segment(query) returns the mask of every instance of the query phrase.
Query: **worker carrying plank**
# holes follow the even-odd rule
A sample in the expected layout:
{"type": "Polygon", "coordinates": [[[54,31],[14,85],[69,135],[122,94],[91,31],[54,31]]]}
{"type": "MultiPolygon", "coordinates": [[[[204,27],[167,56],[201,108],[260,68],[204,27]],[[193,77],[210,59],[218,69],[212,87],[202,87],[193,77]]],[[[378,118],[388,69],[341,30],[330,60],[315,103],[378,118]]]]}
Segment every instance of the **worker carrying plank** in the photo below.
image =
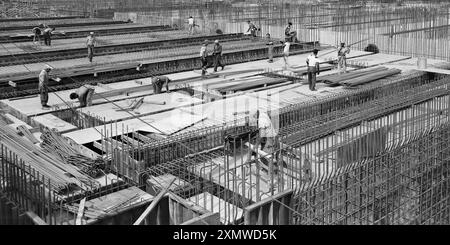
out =
{"type": "Polygon", "coordinates": [[[340,75],[342,71],[344,74],[346,71],[346,55],[350,53],[350,48],[345,46],[345,42],[341,42],[341,44],[339,48],[338,49],[338,53],[337,51],[338,57],[338,70],[340,75]]]}
{"type": "Polygon", "coordinates": [[[165,87],[167,92],[170,92],[168,84],[172,81],[167,77],[165,76],[156,76],[152,78],[152,84],[153,86],[154,94],[158,94],[161,93],[163,87],[165,87]]]}
{"type": "Polygon", "coordinates": [[[92,62],[94,54],[94,47],[96,44],[96,38],[94,36],[94,32],[90,32],[90,33],[87,38],[86,43],[86,44],[88,51],[88,56],[89,62],[92,62]]]}
{"type": "Polygon", "coordinates": [[[222,47],[219,42],[219,40],[215,40],[215,43],[213,48],[213,52],[214,68],[214,72],[217,72],[218,65],[219,67],[220,65],[223,71],[224,67],[224,66],[221,61],[222,55],[222,47]]]}
{"type": "Polygon", "coordinates": [[[52,28],[48,26],[47,25],[43,32],[44,42],[45,45],[50,46],[51,46],[51,37],[52,33],[55,29],[54,27],[52,28]]]}
{"type": "Polygon", "coordinates": [[[316,74],[319,75],[320,73],[320,69],[319,64],[320,62],[317,56],[318,54],[318,50],[316,49],[314,49],[312,54],[308,56],[306,60],[307,66],[307,73],[308,77],[309,89],[312,91],[316,91],[315,87],[316,81],[316,74]]]}
{"type": "Polygon", "coordinates": [[[48,102],[48,83],[50,75],[49,74],[52,69],[53,69],[51,66],[47,65],[46,66],[40,73],[39,76],[39,83],[38,87],[40,95],[40,99],[42,107],[42,109],[46,110],[50,108],[51,107],[47,104],[48,102]]]}
{"type": "Polygon", "coordinates": [[[208,40],[205,40],[202,45],[201,49],[200,50],[200,56],[202,67],[201,66],[202,72],[202,76],[205,76],[207,71],[208,64],[207,61],[207,57],[208,53],[207,50],[208,40]]]}
{"type": "Polygon", "coordinates": [[[74,92],[69,95],[70,99],[73,100],[78,99],[81,107],[91,106],[92,104],[92,99],[95,91],[95,87],[93,86],[87,85],[83,85],[74,92]]]}
{"type": "Polygon", "coordinates": [[[297,32],[292,30],[292,22],[288,22],[288,24],[286,28],[285,29],[285,41],[293,43],[294,42],[298,42],[297,36],[297,32]]]}

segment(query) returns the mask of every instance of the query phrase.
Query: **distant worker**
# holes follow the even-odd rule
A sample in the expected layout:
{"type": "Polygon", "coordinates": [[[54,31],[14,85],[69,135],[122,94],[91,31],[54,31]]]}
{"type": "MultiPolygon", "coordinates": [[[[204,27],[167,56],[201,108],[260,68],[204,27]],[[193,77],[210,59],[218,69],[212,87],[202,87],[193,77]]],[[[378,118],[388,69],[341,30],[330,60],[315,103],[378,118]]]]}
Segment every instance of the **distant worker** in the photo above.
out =
{"type": "Polygon", "coordinates": [[[290,43],[289,41],[286,41],[284,44],[283,56],[284,64],[284,69],[286,70],[289,65],[288,59],[289,55],[290,43]]]}
{"type": "Polygon", "coordinates": [[[266,39],[267,43],[266,44],[268,47],[268,62],[271,63],[273,62],[273,48],[274,44],[269,33],[266,34],[266,39]]]}
{"type": "Polygon", "coordinates": [[[34,27],[32,31],[33,33],[33,43],[36,44],[37,44],[38,41],[40,45],[41,44],[42,44],[41,38],[40,37],[42,34],[41,28],[38,26],[36,27],[34,27]]]}
{"type": "Polygon", "coordinates": [[[88,56],[89,62],[92,62],[94,54],[94,47],[96,44],[96,38],[94,36],[94,32],[90,32],[89,36],[87,37],[86,44],[88,51],[88,56]]]}
{"type": "Polygon", "coordinates": [[[345,46],[345,42],[341,42],[341,44],[338,50],[338,68],[339,74],[344,73],[346,73],[346,55],[350,53],[350,49],[349,48],[345,46]]]}
{"type": "Polygon", "coordinates": [[[214,68],[214,72],[218,72],[217,71],[218,66],[221,66],[222,71],[224,68],[224,66],[221,60],[222,56],[222,47],[219,42],[219,40],[215,40],[215,43],[213,49],[214,68]]]}
{"type": "Polygon", "coordinates": [[[206,75],[208,63],[207,62],[207,50],[208,40],[205,40],[200,50],[200,57],[202,65],[201,70],[202,68],[202,76],[204,76],[206,75]]]}
{"type": "Polygon", "coordinates": [[[256,149],[264,151],[266,147],[266,153],[271,153],[273,149],[272,150],[275,136],[276,138],[276,131],[274,127],[270,117],[267,113],[263,111],[257,110],[252,116],[251,125],[257,124],[256,125],[258,130],[258,134],[256,144],[256,149]]]}
{"type": "Polygon", "coordinates": [[[249,27],[247,31],[245,32],[248,33],[253,37],[256,37],[256,33],[257,29],[255,25],[253,23],[252,24],[250,20],[247,21],[249,27]]]}
{"type": "Polygon", "coordinates": [[[163,87],[167,88],[166,89],[166,92],[170,92],[168,84],[172,81],[167,77],[165,76],[156,76],[152,78],[152,82],[154,93],[154,94],[158,94],[161,93],[163,87]]]}
{"type": "Polygon", "coordinates": [[[286,28],[285,29],[285,41],[288,42],[298,42],[297,36],[297,32],[292,30],[292,22],[288,22],[288,24],[286,28]]]}
{"type": "Polygon", "coordinates": [[[52,69],[53,68],[47,65],[40,73],[39,76],[39,84],[38,88],[39,90],[42,109],[46,110],[50,108],[51,107],[47,105],[49,97],[48,94],[48,89],[49,73],[52,69]]]}
{"type": "Polygon", "coordinates": [[[95,87],[93,86],[87,85],[83,85],[74,92],[69,95],[70,99],[73,100],[78,99],[81,107],[91,106],[92,104],[92,99],[95,91],[95,87]]]}
{"type": "Polygon", "coordinates": [[[318,50],[316,49],[314,49],[312,54],[308,56],[306,61],[307,65],[307,73],[308,77],[309,89],[312,91],[316,91],[315,84],[316,86],[316,74],[319,75],[320,73],[320,69],[319,64],[320,62],[317,56],[318,52],[318,50]]]}
{"type": "Polygon", "coordinates": [[[52,31],[56,30],[55,29],[54,27],[52,28],[51,28],[47,26],[44,30],[43,34],[44,40],[44,44],[48,46],[51,46],[51,39],[52,31]]]}
{"type": "Polygon", "coordinates": [[[194,19],[191,15],[188,20],[188,27],[189,35],[193,35],[195,30],[195,24],[194,19]]]}

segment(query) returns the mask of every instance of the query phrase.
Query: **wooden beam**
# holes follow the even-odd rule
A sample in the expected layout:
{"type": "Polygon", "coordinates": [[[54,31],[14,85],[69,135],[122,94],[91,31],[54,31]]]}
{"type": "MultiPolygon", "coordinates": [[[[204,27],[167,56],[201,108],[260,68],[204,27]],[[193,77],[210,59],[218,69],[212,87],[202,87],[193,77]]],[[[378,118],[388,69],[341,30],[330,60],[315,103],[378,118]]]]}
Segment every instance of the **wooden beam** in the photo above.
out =
{"type": "Polygon", "coordinates": [[[201,215],[185,222],[180,224],[181,225],[220,225],[220,220],[219,213],[208,213],[201,215]]]}
{"type": "Polygon", "coordinates": [[[133,225],[141,225],[144,220],[156,206],[162,198],[169,190],[170,186],[172,185],[175,180],[174,178],[169,184],[169,185],[162,190],[160,192],[155,198],[152,202],[141,215],[136,221],[133,225]]]}
{"type": "Polygon", "coordinates": [[[32,221],[35,225],[48,225],[48,224],[33,212],[31,211],[27,211],[26,214],[32,221]]]}
{"type": "Polygon", "coordinates": [[[80,202],[78,211],[76,219],[75,225],[81,225],[82,223],[82,218],[84,214],[84,210],[86,198],[83,198],[80,202]]]}

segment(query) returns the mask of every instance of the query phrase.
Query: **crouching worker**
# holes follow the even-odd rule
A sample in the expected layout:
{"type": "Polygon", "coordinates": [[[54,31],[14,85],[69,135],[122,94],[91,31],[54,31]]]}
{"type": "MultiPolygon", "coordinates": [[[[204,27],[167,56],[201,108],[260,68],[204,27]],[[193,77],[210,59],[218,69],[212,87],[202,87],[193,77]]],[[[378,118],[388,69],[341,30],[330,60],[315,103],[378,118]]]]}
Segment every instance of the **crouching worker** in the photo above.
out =
{"type": "Polygon", "coordinates": [[[73,100],[78,99],[81,107],[91,106],[92,104],[92,100],[95,89],[95,87],[88,85],[83,85],[74,92],[70,94],[70,99],[73,100]]]}
{"type": "Polygon", "coordinates": [[[161,93],[163,87],[165,87],[167,92],[170,92],[168,85],[171,81],[168,77],[164,76],[157,76],[152,78],[152,82],[154,93],[154,94],[158,94],[161,93]]]}

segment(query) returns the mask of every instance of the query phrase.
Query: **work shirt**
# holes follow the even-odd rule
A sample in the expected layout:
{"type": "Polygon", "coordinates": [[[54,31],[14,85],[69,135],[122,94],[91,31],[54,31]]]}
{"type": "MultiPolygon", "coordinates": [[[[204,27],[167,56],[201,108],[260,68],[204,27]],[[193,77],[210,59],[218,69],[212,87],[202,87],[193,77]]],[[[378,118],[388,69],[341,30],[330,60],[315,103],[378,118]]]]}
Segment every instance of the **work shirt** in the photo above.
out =
{"type": "Polygon", "coordinates": [[[168,87],[168,83],[171,81],[168,77],[164,76],[157,76],[152,78],[152,82],[154,89],[154,93],[160,93],[163,87],[164,86],[165,86],[167,91],[169,91],[168,87]]]}
{"type": "Polygon", "coordinates": [[[288,25],[285,29],[285,35],[288,36],[290,35],[291,31],[291,27],[289,26],[288,25]]]}
{"type": "Polygon", "coordinates": [[[200,56],[201,58],[205,58],[207,54],[207,47],[206,46],[202,46],[200,50],[200,56]]]}
{"type": "Polygon", "coordinates": [[[312,54],[308,56],[306,61],[309,67],[316,67],[320,62],[320,60],[314,55],[312,54]]]}
{"type": "Polygon", "coordinates": [[[92,97],[91,95],[90,98],[88,98],[88,95],[91,90],[92,91],[91,93],[95,92],[94,91],[94,87],[88,85],[84,85],[77,89],[76,93],[78,94],[78,99],[80,103],[80,106],[83,107],[87,105],[88,104],[90,104],[88,100],[89,99],[89,101],[92,97]]]}
{"type": "Polygon", "coordinates": [[[214,44],[213,53],[214,54],[221,54],[222,52],[222,46],[220,44],[216,44],[215,46],[214,44]]]}
{"type": "Polygon", "coordinates": [[[258,125],[259,133],[260,137],[274,137],[278,134],[277,133],[270,118],[268,114],[264,112],[260,112],[258,121],[258,125]]]}
{"type": "Polygon", "coordinates": [[[190,25],[194,25],[194,19],[193,18],[189,18],[188,21],[189,26],[190,25]]]}
{"type": "Polygon", "coordinates": [[[345,47],[340,47],[338,50],[338,56],[346,56],[346,53],[347,55],[350,51],[349,48],[345,47]]]}
{"type": "Polygon", "coordinates": [[[48,84],[49,76],[47,71],[46,70],[42,70],[39,75],[39,90],[47,90],[48,88],[48,84]]]}
{"type": "Polygon", "coordinates": [[[87,39],[86,43],[88,47],[89,46],[93,46],[96,44],[96,40],[95,37],[91,36],[88,36],[87,39]]]}
{"type": "Polygon", "coordinates": [[[286,55],[289,55],[290,44],[291,43],[287,42],[285,44],[283,53],[286,55]]]}
{"type": "Polygon", "coordinates": [[[44,31],[44,33],[49,34],[51,34],[52,30],[52,29],[48,27],[48,29],[47,27],[44,31]]]}
{"type": "Polygon", "coordinates": [[[248,31],[253,32],[257,31],[256,30],[256,26],[252,23],[249,23],[249,27],[248,31]]]}

